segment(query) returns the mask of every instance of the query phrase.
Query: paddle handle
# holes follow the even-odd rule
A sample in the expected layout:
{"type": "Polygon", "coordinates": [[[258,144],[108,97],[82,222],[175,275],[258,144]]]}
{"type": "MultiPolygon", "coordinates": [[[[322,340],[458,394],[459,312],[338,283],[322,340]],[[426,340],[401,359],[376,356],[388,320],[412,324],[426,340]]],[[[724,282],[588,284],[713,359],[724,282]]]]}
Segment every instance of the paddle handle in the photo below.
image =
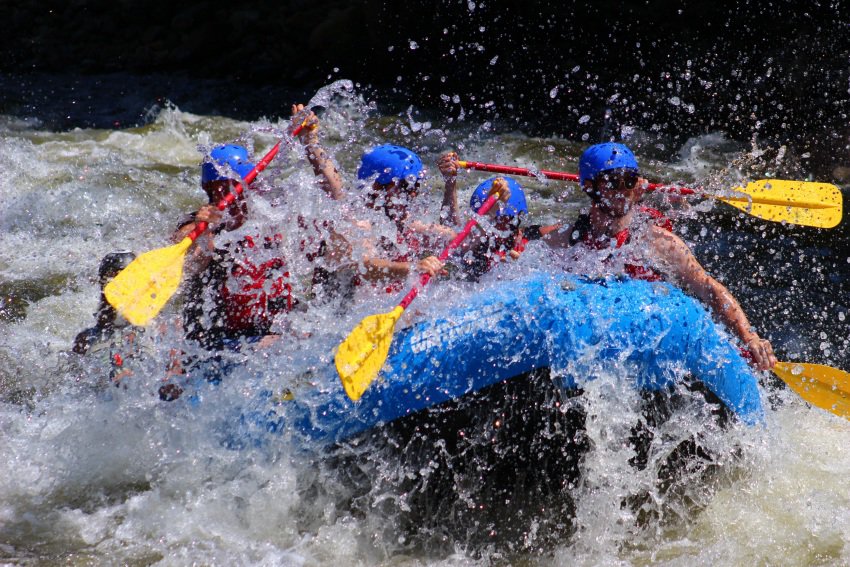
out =
{"type": "MultiPolygon", "coordinates": [[[[458,247],[469,234],[477,222],[474,218],[468,221],[464,227],[445,248],[438,257],[441,262],[445,261],[453,250],[458,247]]],[[[417,296],[421,288],[428,284],[432,276],[426,273],[420,275],[420,285],[412,288],[405,296],[399,304],[402,309],[406,309],[409,305],[417,296]]],[[[478,211],[478,215],[484,215],[490,210],[499,199],[499,194],[494,194],[487,199],[478,211]]]]}

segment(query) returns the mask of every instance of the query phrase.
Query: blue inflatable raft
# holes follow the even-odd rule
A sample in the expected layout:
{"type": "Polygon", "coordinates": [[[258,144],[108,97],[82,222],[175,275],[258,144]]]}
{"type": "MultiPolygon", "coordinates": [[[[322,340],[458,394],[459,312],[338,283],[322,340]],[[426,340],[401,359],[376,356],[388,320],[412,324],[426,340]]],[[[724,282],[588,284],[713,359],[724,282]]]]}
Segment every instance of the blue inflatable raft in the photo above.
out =
{"type": "Polygon", "coordinates": [[[288,431],[323,444],[338,442],[375,427],[464,396],[537,369],[547,368],[562,389],[580,388],[607,364],[623,368],[636,388],[656,390],[668,387],[689,374],[701,382],[744,422],[752,424],[762,420],[763,412],[757,378],[725,332],[717,326],[700,303],[669,284],[622,279],[588,280],[568,276],[538,275],[474,295],[465,305],[440,317],[396,331],[388,358],[379,376],[357,403],[348,398],[331,363],[285,393],[267,391],[240,415],[239,435],[288,431]]]}

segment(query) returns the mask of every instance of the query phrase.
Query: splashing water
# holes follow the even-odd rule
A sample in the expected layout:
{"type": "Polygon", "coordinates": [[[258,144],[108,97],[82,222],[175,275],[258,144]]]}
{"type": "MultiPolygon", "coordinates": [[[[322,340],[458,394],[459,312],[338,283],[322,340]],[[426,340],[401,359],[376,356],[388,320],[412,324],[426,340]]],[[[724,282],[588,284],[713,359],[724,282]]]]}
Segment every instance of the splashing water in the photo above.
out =
{"type": "MultiPolygon", "coordinates": [[[[356,305],[319,304],[280,325],[285,338],[265,349],[222,354],[218,364],[231,367],[221,385],[197,389],[197,406],[161,402],[156,394],[173,348],[201,356],[179,330],[180,298],[176,298],[145,333],[144,355],[118,389],[111,385],[103,361],[67,354],[76,332],[90,325],[98,299],[97,265],[103,254],[124,248],[139,253],[165,246],[178,218],[205,202],[197,180],[203,149],[238,139],[259,156],[289,129],[289,116],[252,123],[189,114],[166,104],[148,125],[125,130],[45,131],[35,122],[0,121],[0,165],[6,173],[2,181],[0,268],[3,293],[0,350],[0,444],[4,458],[0,484],[0,557],[22,562],[86,562],[250,564],[511,564],[735,564],[757,556],[774,563],[846,562],[847,490],[841,474],[850,464],[836,448],[848,443],[850,425],[805,407],[785,391],[772,391],[766,425],[748,429],[726,416],[692,383],[659,400],[626,387],[630,369],[586,359],[596,379],[582,382],[583,395],[567,397],[546,374],[501,385],[430,414],[371,431],[330,450],[299,447],[288,430],[253,444],[234,446],[230,433],[243,426],[234,410],[261,395],[309,385],[317,370],[331,363],[336,343],[366,314],[386,312],[398,298],[360,289],[356,305]]],[[[358,204],[355,173],[361,152],[384,140],[415,148],[429,165],[446,149],[462,148],[463,158],[571,171],[582,148],[560,139],[536,140],[459,120],[451,129],[410,127],[440,120],[415,118],[411,110],[383,116],[346,80],[321,88],[306,106],[322,108],[322,137],[352,193],[344,202],[330,202],[320,190],[298,144],[288,145],[247,194],[252,214],[244,231],[280,235],[293,274],[308,274],[314,266],[304,258],[299,218],[326,220],[353,231],[352,218],[369,218],[379,233],[393,228],[358,204]]],[[[751,226],[716,207],[705,211],[671,212],[709,266],[735,276],[732,238],[747,236],[751,226]],[[706,214],[720,220],[700,236],[706,214]]],[[[741,152],[710,136],[684,149],[680,163],[649,162],[647,169],[671,178],[702,179],[704,169],[736,171],[741,152]]],[[[576,189],[529,177],[523,180],[535,221],[573,220],[586,201],[576,189]]],[[[463,282],[429,286],[407,317],[425,319],[464,305],[480,288],[463,282]]],[[[552,255],[533,244],[518,262],[504,265],[484,278],[482,286],[501,286],[552,263],[552,255]]],[[[435,221],[440,202],[438,175],[434,175],[418,210],[435,221]]],[[[481,180],[476,172],[460,172],[461,200],[481,180]]],[[[751,304],[776,288],[743,285],[751,304]]],[[[813,352],[790,333],[784,344],[792,354],[813,352]]],[[[310,296],[309,276],[293,278],[295,296],[310,296]]]]}

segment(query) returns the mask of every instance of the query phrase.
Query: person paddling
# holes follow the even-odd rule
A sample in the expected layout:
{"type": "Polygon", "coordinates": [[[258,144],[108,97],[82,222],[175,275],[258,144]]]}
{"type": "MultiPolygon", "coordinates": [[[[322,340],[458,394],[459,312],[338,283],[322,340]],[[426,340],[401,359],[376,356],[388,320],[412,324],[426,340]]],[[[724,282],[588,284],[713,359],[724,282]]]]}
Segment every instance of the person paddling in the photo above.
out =
{"type": "MultiPolygon", "coordinates": [[[[275,326],[276,317],[307,306],[294,295],[289,265],[282,249],[284,240],[282,232],[268,235],[246,234],[240,239],[226,237],[223,233],[238,231],[245,223],[249,212],[247,200],[242,192],[221,214],[216,204],[231,192],[234,186],[255,167],[245,147],[233,143],[214,147],[201,169],[201,185],[208,198],[208,204],[181,220],[173,237],[178,242],[202,220],[213,227],[196,240],[186,266],[187,278],[184,308],[184,324],[186,336],[209,350],[237,348],[243,340],[263,346],[279,338],[279,330],[275,326]]],[[[335,166],[321,146],[318,135],[319,121],[314,113],[299,103],[292,106],[293,125],[301,127],[299,136],[322,189],[331,199],[340,199],[342,195],[342,180],[335,166]]],[[[297,253],[303,254],[311,263],[328,254],[335,240],[333,229],[326,220],[311,221],[299,215],[297,221],[301,241],[297,253]]],[[[321,268],[315,265],[313,279],[321,279],[321,268]]]]}
{"type": "Polygon", "coordinates": [[[247,203],[242,193],[227,207],[225,217],[215,205],[229,193],[236,183],[254,167],[245,148],[234,143],[215,147],[210,154],[210,160],[201,165],[201,186],[208,199],[208,204],[181,220],[173,237],[173,242],[179,242],[202,221],[213,227],[198,238],[190,251],[186,264],[185,297],[183,315],[186,337],[211,350],[221,349],[227,340],[237,340],[244,337],[260,337],[269,333],[272,317],[277,310],[269,307],[269,299],[283,306],[291,306],[282,260],[274,265],[252,266],[234,275],[256,280],[262,290],[266,279],[271,280],[272,294],[263,294],[254,305],[250,305],[250,295],[239,295],[240,284],[228,289],[227,282],[231,269],[237,268],[233,255],[246,256],[252,247],[266,245],[261,238],[257,243],[253,238],[218,247],[215,238],[225,232],[235,231],[243,226],[248,214],[247,203]],[[236,291],[236,297],[231,298],[232,291],[236,291]]]}
{"type": "MultiPolygon", "coordinates": [[[[75,336],[72,352],[95,361],[99,368],[98,374],[104,376],[108,374],[110,383],[117,387],[121,385],[123,380],[138,372],[144,377],[156,369],[156,347],[144,328],[131,325],[106,299],[103,289],[119,272],[125,268],[137,257],[131,251],[117,251],[105,255],[101,261],[98,271],[98,279],[101,295],[94,326],[85,329],[75,336]]],[[[164,379],[181,372],[176,353],[171,351],[164,379]]]]}
{"type": "Polygon", "coordinates": [[[95,314],[96,322],[94,326],[85,329],[76,335],[72,349],[74,353],[83,355],[102,347],[110,342],[116,329],[124,327],[128,324],[109,303],[103,293],[103,287],[132,261],[137,256],[129,251],[118,251],[106,255],[101,261],[98,271],[98,279],[101,291],[99,306],[95,314]]]}
{"type": "Polygon", "coordinates": [[[650,280],[664,279],[680,286],[706,304],[718,319],[745,344],[757,367],[764,370],[772,368],[777,362],[771,343],[756,333],[736,299],[724,286],[705,271],[683,240],[673,233],[669,224],[657,211],[639,206],[648,182],[640,176],[638,164],[630,149],[620,143],[603,143],[586,148],[579,161],[579,174],[581,186],[591,199],[589,214],[580,216],[576,222],[544,236],[542,240],[553,247],[581,249],[583,255],[595,254],[595,262],[606,270],[650,280]]]}
{"type": "Polygon", "coordinates": [[[385,144],[374,148],[362,156],[356,176],[362,181],[371,182],[362,187],[367,208],[383,212],[395,228],[394,235],[382,234],[363,244],[366,250],[360,262],[363,269],[357,280],[364,280],[383,285],[386,292],[393,293],[403,290],[406,278],[412,273],[436,275],[443,271],[444,266],[434,254],[428,254],[439,240],[450,240],[455,235],[455,231],[445,226],[427,223],[411,218],[410,207],[422,190],[425,177],[424,167],[420,159],[413,151],[397,145],[385,144]]]}
{"type": "MultiPolygon", "coordinates": [[[[502,202],[487,213],[493,223],[490,231],[479,227],[478,234],[467,240],[455,255],[460,257],[459,265],[462,279],[476,281],[484,274],[507,258],[518,259],[528,242],[540,239],[544,235],[560,227],[560,225],[532,225],[523,227],[528,211],[527,201],[524,190],[520,184],[512,178],[502,177],[494,177],[486,180],[477,186],[470,198],[470,209],[477,214],[490,194],[499,193],[502,197],[502,202]]],[[[445,181],[445,188],[441,219],[445,223],[457,224],[459,220],[456,183],[457,169],[457,153],[449,152],[439,158],[438,165],[445,181]]]]}

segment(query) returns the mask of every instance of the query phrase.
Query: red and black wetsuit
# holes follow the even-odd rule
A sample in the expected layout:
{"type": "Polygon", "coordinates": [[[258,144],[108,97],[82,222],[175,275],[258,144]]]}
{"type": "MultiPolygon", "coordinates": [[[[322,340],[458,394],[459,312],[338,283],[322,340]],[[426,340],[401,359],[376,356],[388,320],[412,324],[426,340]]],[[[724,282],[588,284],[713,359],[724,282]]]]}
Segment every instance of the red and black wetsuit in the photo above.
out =
{"type": "Polygon", "coordinates": [[[278,234],[271,237],[266,237],[259,245],[253,237],[247,236],[236,245],[238,258],[234,258],[224,285],[219,289],[223,307],[224,325],[229,332],[242,336],[268,334],[276,314],[291,311],[295,302],[292,296],[292,287],[289,281],[290,275],[283,258],[274,253],[280,248],[282,236],[278,234]],[[272,253],[270,258],[265,260],[255,259],[252,253],[261,247],[272,253]]]}

